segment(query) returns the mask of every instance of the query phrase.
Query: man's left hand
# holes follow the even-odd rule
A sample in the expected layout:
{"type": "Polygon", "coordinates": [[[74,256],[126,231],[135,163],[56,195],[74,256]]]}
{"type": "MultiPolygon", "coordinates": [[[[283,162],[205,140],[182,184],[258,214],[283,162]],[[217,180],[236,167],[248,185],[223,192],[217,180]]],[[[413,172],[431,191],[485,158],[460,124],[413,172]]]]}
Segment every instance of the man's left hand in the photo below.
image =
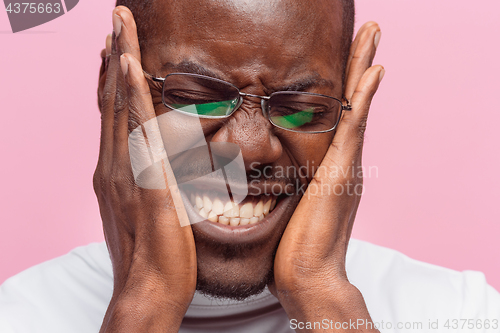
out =
{"type": "Polygon", "coordinates": [[[275,283],[269,288],[277,297],[290,318],[304,322],[335,318],[336,322],[361,319],[371,321],[363,298],[359,290],[348,282],[345,265],[346,253],[356,213],[361,197],[363,180],[362,171],[362,146],[370,104],[384,74],[383,66],[371,66],[380,36],[380,29],[376,23],[370,22],[361,27],[352,45],[346,72],[345,97],[351,101],[352,111],[345,111],[332,142],[323,160],[289,222],[278,247],[274,265],[275,283]]]}

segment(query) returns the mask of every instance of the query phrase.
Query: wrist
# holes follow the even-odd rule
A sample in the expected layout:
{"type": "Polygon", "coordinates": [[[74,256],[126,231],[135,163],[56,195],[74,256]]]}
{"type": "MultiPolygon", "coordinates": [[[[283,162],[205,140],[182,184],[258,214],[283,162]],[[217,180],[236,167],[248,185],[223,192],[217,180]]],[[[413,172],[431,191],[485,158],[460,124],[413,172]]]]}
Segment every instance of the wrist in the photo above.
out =
{"type": "Polygon", "coordinates": [[[192,292],[183,292],[174,286],[169,286],[159,281],[155,281],[150,279],[140,279],[134,281],[127,281],[127,283],[120,293],[114,295],[109,305],[101,330],[101,332],[178,332],[180,326],[194,294],[194,288],[192,292]]]}
{"type": "Polygon", "coordinates": [[[155,299],[142,299],[127,297],[119,298],[115,303],[110,305],[107,312],[100,331],[101,333],[144,332],[178,332],[187,308],[175,302],[155,299]]]}
{"type": "Polygon", "coordinates": [[[306,310],[312,307],[318,308],[329,307],[338,304],[342,304],[346,298],[358,297],[356,292],[360,293],[355,287],[347,281],[330,282],[324,281],[309,281],[306,283],[298,283],[292,288],[284,288],[278,284],[276,289],[279,300],[283,307],[289,307],[295,309],[306,310]]]}
{"type": "Polygon", "coordinates": [[[328,328],[334,328],[339,332],[351,332],[354,325],[364,332],[379,332],[375,329],[369,330],[374,327],[371,323],[371,319],[363,297],[360,291],[353,285],[347,281],[342,281],[327,287],[315,285],[303,290],[297,290],[291,293],[278,290],[278,297],[291,322],[297,324],[297,332],[300,332],[302,327],[297,323],[301,323],[306,332],[321,332],[329,324],[328,328]],[[307,329],[307,323],[319,323],[323,324],[320,330],[311,330],[307,329]]]}
{"type": "Polygon", "coordinates": [[[287,274],[282,274],[275,282],[276,290],[281,303],[300,304],[309,304],[311,299],[320,302],[324,297],[331,301],[335,301],[335,298],[340,298],[345,293],[351,293],[355,294],[357,290],[348,280],[345,270],[330,270],[326,272],[320,272],[317,268],[314,273],[305,274],[301,272],[287,272],[287,274]]]}

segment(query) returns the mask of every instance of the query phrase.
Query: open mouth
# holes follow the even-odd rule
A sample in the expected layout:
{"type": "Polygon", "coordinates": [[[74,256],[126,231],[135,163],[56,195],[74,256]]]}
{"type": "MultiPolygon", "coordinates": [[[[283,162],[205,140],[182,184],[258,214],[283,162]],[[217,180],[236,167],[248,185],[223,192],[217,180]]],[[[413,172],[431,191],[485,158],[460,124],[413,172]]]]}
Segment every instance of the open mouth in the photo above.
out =
{"type": "Polygon", "coordinates": [[[272,242],[273,237],[278,237],[283,231],[301,196],[282,193],[271,194],[264,190],[258,191],[249,187],[249,192],[245,197],[239,196],[236,205],[233,200],[235,192],[224,191],[214,186],[209,186],[206,183],[182,187],[181,192],[197,244],[253,244],[267,241],[272,242]]]}
{"type": "Polygon", "coordinates": [[[235,226],[243,226],[251,224],[255,224],[262,220],[275,208],[278,197],[264,194],[255,196],[249,194],[241,203],[235,203],[230,199],[222,199],[210,191],[205,193],[190,193],[190,201],[194,209],[200,216],[209,221],[226,225],[235,226]]]}

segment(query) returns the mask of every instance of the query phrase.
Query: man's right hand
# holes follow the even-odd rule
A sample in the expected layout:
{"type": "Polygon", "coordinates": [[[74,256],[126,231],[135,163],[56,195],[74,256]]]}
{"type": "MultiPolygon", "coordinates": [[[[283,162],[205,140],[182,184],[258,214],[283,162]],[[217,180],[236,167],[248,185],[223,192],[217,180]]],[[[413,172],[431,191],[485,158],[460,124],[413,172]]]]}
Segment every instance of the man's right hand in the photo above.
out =
{"type": "Polygon", "coordinates": [[[113,12],[113,23],[114,31],[111,51],[108,39],[108,55],[101,69],[98,95],[101,114],[101,138],[99,159],[94,176],[94,188],[98,199],[105,237],[113,265],[114,281],[113,295],[101,328],[101,332],[136,332],[177,331],[192,299],[196,286],[196,259],[194,239],[190,225],[181,228],[168,186],[163,190],[143,189],[136,184],[132,171],[128,143],[129,132],[152,118],[157,131],[156,135],[160,138],[149,88],[141,67],[141,58],[135,22],[131,12],[125,7],[119,6],[113,12]]]}

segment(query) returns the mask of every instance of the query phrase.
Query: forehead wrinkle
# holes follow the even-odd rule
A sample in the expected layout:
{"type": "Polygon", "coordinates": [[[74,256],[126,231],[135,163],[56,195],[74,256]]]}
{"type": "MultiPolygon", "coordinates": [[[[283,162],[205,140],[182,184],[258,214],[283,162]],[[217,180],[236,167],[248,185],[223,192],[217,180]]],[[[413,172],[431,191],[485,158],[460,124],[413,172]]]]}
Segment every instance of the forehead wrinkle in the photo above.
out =
{"type": "Polygon", "coordinates": [[[227,39],[222,37],[227,37],[222,35],[218,35],[211,37],[201,36],[193,39],[194,43],[199,41],[204,42],[211,41],[217,43],[224,43],[233,44],[260,49],[268,45],[263,39],[258,37],[256,32],[250,36],[251,38],[244,36],[238,36],[242,39],[227,39]]]}
{"type": "Polygon", "coordinates": [[[216,38],[202,36],[195,38],[188,43],[183,43],[188,47],[194,50],[198,50],[216,59],[219,54],[224,54],[241,64],[245,62],[250,63],[254,63],[258,62],[267,63],[268,53],[274,49],[279,48],[281,60],[289,59],[295,62],[314,56],[319,48],[315,47],[313,39],[304,43],[305,39],[298,43],[287,42],[282,39],[280,45],[273,41],[269,41],[264,37],[252,36],[252,38],[243,38],[241,40],[222,38],[227,36],[220,35],[216,38]],[[203,45],[208,45],[212,46],[209,48],[204,48],[203,45]]]}

